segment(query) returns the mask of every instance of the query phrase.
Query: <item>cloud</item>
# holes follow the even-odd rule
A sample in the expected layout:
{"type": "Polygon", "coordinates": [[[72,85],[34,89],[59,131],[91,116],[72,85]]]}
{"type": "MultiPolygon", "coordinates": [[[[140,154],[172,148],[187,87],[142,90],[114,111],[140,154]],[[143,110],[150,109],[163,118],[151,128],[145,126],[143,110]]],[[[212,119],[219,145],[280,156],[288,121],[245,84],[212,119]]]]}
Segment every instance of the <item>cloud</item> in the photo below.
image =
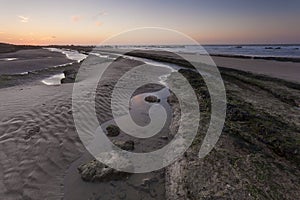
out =
{"type": "Polygon", "coordinates": [[[99,27],[103,25],[103,23],[99,21],[98,21],[94,24],[99,27]]]}
{"type": "Polygon", "coordinates": [[[99,16],[104,16],[109,14],[105,11],[101,11],[96,15],[99,16]]]}
{"type": "Polygon", "coordinates": [[[18,17],[20,21],[20,22],[25,23],[27,23],[29,21],[29,17],[21,16],[22,15],[18,16],[18,17]]]}
{"type": "Polygon", "coordinates": [[[56,36],[48,36],[40,38],[40,40],[44,41],[48,41],[51,40],[56,39],[56,36]]]}
{"type": "Polygon", "coordinates": [[[4,34],[5,32],[0,31],[0,34],[4,34]]]}
{"type": "Polygon", "coordinates": [[[99,12],[91,18],[94,20],[97,20],[100,16],[104,16],[108,15],[108,12],[104,11],[101,11],[99,12]]]}
{"type": "Polygon", "coordinates": [[[82,16],[79,15],[75,15],[71,17],[71,20],[74,22],[78,22],[82,20],[83,19],[82,16]]]}

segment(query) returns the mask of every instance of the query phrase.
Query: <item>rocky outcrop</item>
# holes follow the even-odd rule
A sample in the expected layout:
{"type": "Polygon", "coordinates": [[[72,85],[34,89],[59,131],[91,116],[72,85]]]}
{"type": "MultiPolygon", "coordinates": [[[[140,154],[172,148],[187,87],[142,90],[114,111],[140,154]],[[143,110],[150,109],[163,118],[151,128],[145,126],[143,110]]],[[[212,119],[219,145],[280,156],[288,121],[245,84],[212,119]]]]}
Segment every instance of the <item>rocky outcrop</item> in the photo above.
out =
{"type": "Polygon", "coordinates": [[[124,142],[122,141],[118,141],[113,143],[122,149],[127,151],[131,151],[134,150],[134,141],[130,140],[124,142]]]}
{"type": "Polygon", "coordinates": [[[74,83],[76,78],[77,71],[74,69],[67,69],[63,71],[63,72],[65,76],[66,77],[62,79],[61,82],[62,84],[67,83],[74,83]]]}
{"type": "Polygon", "coordinates": [[[152,95],[145,97],[145,101],[149,102],[150,103],[156,103],[160,102],[160,99],[157,97],[153,95],[152,95]]]}
{"type": "Polygon", "coordinates": [[[118,127],[114,125],[110,125],[106,127],[107,135],[107,136],[111,137],[115,137],[119,135],[120,134],[120,130],[119,127],[118,127]]]}
{"type": "Polygon", "coordinates": [[[78,170],[81,176],[82,180],[89,182],[96,182],[96,181],[100,182],[104,181],[117,180],[125,178],[130,174],[124,172],[118,171],[103,164],[99,161],[97,160],[93,160],[89,162],[78,167],[78,170]]]}

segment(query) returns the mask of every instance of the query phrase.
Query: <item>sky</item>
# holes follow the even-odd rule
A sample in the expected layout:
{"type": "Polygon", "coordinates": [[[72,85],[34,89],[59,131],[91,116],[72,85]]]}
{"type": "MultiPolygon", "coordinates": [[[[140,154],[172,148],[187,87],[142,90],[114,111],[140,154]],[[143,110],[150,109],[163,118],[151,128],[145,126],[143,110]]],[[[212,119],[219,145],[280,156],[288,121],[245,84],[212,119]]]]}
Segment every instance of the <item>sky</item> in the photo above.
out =
{"type": "MultiPolygon", "coordinates": [[[[43,45],[48,44],[70,44],[93,45],[98,44],[115,35],[128,30],[143,27],[161,27],[178,31],[192,38],[201,44],[245,44],[274,43],[278,44],[289,43],[300,43],[300,0],[294,0],[196,0],[86,0],[82,1],[76,0],[53,0],[49,1],[43,0],[0,0],[0,42],[19,44],[43,45]]],[[[176,38],[160,36],[158,32],[153,39],[151,34],[132,33],[132,37],[120,42],[122,44],[135,44],[138,37],[138,44],[148,44],[154,43],[167,43],[178,44],[182,42],[176,38]]]]}

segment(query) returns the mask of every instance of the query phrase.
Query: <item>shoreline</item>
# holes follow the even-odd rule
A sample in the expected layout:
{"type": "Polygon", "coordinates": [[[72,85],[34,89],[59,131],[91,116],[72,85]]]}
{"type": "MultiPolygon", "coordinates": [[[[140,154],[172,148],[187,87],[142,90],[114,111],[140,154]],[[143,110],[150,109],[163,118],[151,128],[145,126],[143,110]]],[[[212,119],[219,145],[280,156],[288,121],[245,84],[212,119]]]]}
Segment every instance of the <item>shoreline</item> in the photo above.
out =
{"type": "Polygon", "coordinates": [[[267,60],[283,62],[291,62],[298,63],[300,62],[300,58],[296,57],[287,57],[265,56],[256,56],[238,55],[220,54],[210,54],[210,56],[215,57],[219,57],[236,58],[248,59],[259,60],[267,60]]]}
{"type": "MultiPolygon", "coordinates": [[[[217,67],[222,68],[229,68],[251,73],[256,74],[262,76],[268,76],[285,80],[291,82],[300,83],[299,77],[300,71],[300,63],[288,62],[281,62],[273,60],[255,59],[236,58],[228,57],[211,56],[212,61],[213,60],[217,67]]],[[[185,60],[176,58],[171,53],[163,51],[148,51],[134,50],[127,53],[127,55],[133,56],[150,59],[157,61],[175,64],[190,68],[193,66],[185,60]]],[[[108,52],[118,52],[122,53],[125,51],[122,51],[99,49],[108,52]]],[[[201,56],[200,54],[200,59],[205,60],[210,59],[206,56],[201,56]]],[[[184,55],[189,56],[188,53],[184,55]]]]}

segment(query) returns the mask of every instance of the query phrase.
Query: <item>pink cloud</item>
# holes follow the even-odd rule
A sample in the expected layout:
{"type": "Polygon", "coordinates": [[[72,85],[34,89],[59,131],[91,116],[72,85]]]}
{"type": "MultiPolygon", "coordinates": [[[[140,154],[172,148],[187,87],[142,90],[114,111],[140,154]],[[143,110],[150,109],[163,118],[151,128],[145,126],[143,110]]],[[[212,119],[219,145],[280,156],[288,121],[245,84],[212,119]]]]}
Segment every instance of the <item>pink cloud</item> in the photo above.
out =
{"type": "Polygon", "coordinates": [[[82,16],[79,15],[75,15],[71,17],[71,20],[74,22],[78,22],[82,20],[83,19],[82,16]]]}
{"type": "Polygon", "coordinates": [[[99,21],[98,21],[94,24],[99,27],[103,25],[103,23],[99,21]]]}
{"type": "Polygon", "coordinates": [[[29,21],[29,17],[21,16],[22,15],[18,16],[18,17],[20,21],[20,22],[25,23],[27,23],[29,21]]]}

